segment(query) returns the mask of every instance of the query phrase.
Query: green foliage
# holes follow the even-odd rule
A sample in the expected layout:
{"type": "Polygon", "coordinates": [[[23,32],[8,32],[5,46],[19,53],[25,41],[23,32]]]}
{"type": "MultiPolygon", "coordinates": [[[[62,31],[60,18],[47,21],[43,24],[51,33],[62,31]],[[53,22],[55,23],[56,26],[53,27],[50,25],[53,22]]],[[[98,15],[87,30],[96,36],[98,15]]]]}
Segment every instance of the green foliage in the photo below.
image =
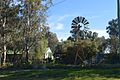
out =
{"type": "Polygon", "coordinates": [[[116,54],[118,51],[118,20],[116,19],[112,19],[112,20],[108,22],[108,26],[106,28],[107,32],[109,35],[110,36],[109,43],[111,51],[110,52],[114,54],[116,54]]]}
{"type": "Polygon", "coordinates": [[[114,36],[118,37],[118,20],[116,19],[112,19],[112,20],[108,22],[108,26],[106,27],[107,33],[108,33],[110,37],[114,36]]]}
{"type": "Polygon", "coordinates": [[[51,32],[48,32],[47,36],[48,40],[48,48],[49,46],[53,53],[55,51],[55,47],[58,43],[58,39],[56,34],[51,32]]]}
{"type": "Polygon", "coordinates": [[[106,61],[106,63],[113,64],[118,64],[119,62],[119,54],[111,53],[107,56],[106,61]]]}
{"type": "MultiPolygon", "coordinates": [[[[79,40],[78,42],[74,42],[70,40],[66,40],[68,41],[64,41],[59,45],[59,49],[58,47],[56,47],[56,51],[55,55],[60,55],[59,58],[60,56],[60,62],[59,60],[60,63],[69,64],[74,64],[76,56],[77,53],[79,56],[77,60],[77,64],[79,64],[83,63],[83,61],[91,59],[93,55],[94,56],[98,51],[99,53],[99,48],[98,50],[99,44],[97,44],[97,42],[89,40],[79,40]]],[[[58,57],[58,56],[54,56],[57,57],[58,57]]]]}
{"type": "Polygon", "coordinates": [[[109,40],[109,44],[110,48],[109,46],[110,50],[110,54],[107,59],[109,63],[118,63],[119,62],[119,58],[118,55],[119,57],[118,53],[119,51],[118,50],[119,46],[118,43],[119,45],[118,41],[119,43],[118,39],[119,41],[118,36],[119,38],[118,34],[119,36],[118,31],[119,33],[118,29],[119,31],[118,26],[118,19],[112,19],[112,20],[108,22],[108,26],[106,27],[107,33],[108,33],[110,38],[109,40]]]}
{"type": "Polygon", "coordinates": [[[12,34],[17,26],[15,23],[17,23],[19,19],[18,17],[19,9],[20,9],[19,5],[13,6],[12,5],[13,1],[12,3],[12,0],[7,1],[9,0],[1,0],[0,5],[0,14],[1,12],[0,17],[0,37],[1,39],[0,44],[2,45],[0,45],[2,53],[2,63],[5,64],[6,60],[6,54],[8,50],[7,49],[9,44],[10,46],[11,42],[12,34]]]}
{"type": "Polygon", "coordinates": [[[47,51],[48,43],[47,39],[46,38],[42,38],[33,48],[34,51],[32,51],[33,54],[31,55],[35,56],[33,58],[37,60],[37,59],[40,60],[44,59],[45,52],[47,51]]]}

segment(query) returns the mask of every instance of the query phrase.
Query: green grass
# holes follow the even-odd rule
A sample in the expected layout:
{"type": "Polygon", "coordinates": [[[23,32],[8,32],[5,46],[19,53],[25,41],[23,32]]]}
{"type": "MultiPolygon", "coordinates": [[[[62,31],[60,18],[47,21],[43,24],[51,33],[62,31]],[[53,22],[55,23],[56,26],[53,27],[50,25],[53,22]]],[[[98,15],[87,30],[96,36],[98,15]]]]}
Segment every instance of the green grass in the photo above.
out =
{"type": "Polygon", "coordinates": [[[95,69],[91,69],[85,70],[87,69],[77,70],[69,70],[71,69],[65,70],[60,69],[56,70],[35,70],[19,71],[21,70],[17,71],[1,71],[0,74],[0,80],[120,80],[120,69],[97,69],[99,70],[95,69]]]}

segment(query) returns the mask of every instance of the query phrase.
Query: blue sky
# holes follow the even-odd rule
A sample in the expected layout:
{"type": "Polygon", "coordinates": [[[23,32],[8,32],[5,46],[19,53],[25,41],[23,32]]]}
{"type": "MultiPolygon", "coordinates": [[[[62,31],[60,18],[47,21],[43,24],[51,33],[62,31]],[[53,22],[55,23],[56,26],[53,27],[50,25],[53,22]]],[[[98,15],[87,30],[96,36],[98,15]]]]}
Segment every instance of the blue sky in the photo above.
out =
{"type": "Polygon", "coordinates": [[[48,18],[48,23],[50,27],[50,31],[51,31],[57,34],[58,39],[61,40],[61,39],[65,40],[71,35],[70,33],[71,27],[71,23],[74,18],[78,16],[82,16],[86,18],[89,22],[89,27],[91,31],[95,31],[97,32],[99,37],[101,36],[105,36],[107,39],[108,35],[106,32],[106,26],[108,26],[108,21],[112,20],[110,19],[115,19],[117,16],[117,6],[116,4],[117,0],[53,0],[53,4],[55,5],[51,7],[48,12],[49,17],[48,18]]]}

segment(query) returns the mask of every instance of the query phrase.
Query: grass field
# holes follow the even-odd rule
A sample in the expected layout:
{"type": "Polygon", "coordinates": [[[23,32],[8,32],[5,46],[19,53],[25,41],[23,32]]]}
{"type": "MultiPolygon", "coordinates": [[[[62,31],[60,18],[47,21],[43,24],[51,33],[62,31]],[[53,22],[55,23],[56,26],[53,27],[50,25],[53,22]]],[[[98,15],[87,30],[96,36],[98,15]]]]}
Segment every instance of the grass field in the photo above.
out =
{"type": "Polygon", "coordinates": [[[99,70],[95,69],[93,69],[89,70],[91,69],[73,70],[69,69],[65,70],[60,69],[56,70],[26,70],[10,71],[0,71],[0,80],[120,80],[120,69],[97,69],[99,70]]]}

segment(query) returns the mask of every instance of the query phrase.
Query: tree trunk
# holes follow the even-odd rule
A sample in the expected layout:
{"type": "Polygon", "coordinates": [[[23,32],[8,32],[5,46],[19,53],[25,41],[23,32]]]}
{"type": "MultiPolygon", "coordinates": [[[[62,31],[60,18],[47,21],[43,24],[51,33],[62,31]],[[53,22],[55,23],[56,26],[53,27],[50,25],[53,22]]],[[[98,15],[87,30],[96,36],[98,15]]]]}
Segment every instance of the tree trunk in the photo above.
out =
{"type": "Polygon", "coordinates": [[[13,52],[14,50],[13,62],[14,65],[16,62],[16,50],[14,48],[13,52]]]}
{"type": "Polygon", "coordinates": [[[2,65],[2,53],[0,51],[0,69],[2,65]]]}
{"type": "Polygon", "coordinates": [[[6,61],[7,52],[6,49],[6,45],[4,45],[3,50],[2,63],[3,67],[5,65],[6,61]]]}
{"type": "Polygon", "coordinates": [[[24,61],[25,57],[24,59],[25,55],[24,48],[22,50],[22,54],[20,58],[21,63],[23,63],[25,60],[24,61]]]}
{"type": "Polygon", "coordinates": [[[6,31],[4,29],[6,25],[6,18],[4,18],[3,29],[3,35],[2,35],[4,43],[3,41],[3,49],[2,62],[3,67],[4,66],[6,62],[6,57],[7,53],[6,48],[6,39],[4,31],[6,31]]]}
{"type": "Polygon", "coordinates": [[[25,46],[25,50],[26,56],[25,57],[26,63],[28,63],[29,55],[28,57],[29,51],[27,43],[25,46]]]}

